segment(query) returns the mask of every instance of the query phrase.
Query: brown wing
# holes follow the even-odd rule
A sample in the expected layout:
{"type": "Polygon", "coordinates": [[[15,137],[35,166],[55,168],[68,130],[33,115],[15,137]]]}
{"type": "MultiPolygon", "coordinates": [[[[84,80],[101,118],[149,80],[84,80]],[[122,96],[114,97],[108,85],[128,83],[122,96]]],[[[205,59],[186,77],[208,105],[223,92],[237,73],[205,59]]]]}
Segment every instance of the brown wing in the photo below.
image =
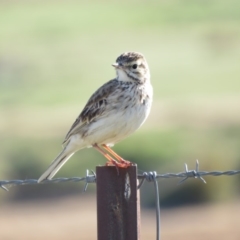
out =
{"type": "Polygon", "coordinates": [[[118,85],[118,80],[114,79],[106,83],[97,90],[90,98],[82,111],[71,127],[65,138],[64,142],[62,143],[64,144],[69,140],[70,136],[74,135],[74,134],[78,133],[82,126],[88,124],[93,121],[96,117],[100,115],[104,112],[107,101],[108,96],[113,93],[116,89],[118,85]]]}

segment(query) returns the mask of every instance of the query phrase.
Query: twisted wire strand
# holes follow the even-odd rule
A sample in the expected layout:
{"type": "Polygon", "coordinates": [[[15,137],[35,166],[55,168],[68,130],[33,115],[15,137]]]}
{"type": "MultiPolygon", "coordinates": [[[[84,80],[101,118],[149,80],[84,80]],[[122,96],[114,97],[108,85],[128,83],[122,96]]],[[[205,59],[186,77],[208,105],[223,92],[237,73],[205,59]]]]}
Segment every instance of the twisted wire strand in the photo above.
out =
{"type": "MultiPolygon", "coordinates": [[[[205,171],[201,171],[197,172],[197,175],[202,176],[220,176],[224,175],[229,176],[240,174],[240,170],[236,170],[222,171],[218,171],[214,170],[216,171],[209,171],[211,172],[205,171]]],[[[194,175],[190,176],[189,173],[192,174],[192,171],[196,171],[194,170],[190,170],[188,173],[184,172],[175,173],[157,174],[156,178],[183,178],[188,176],[189,177],[195,177],[194,175]]],[[[138,177],[139,179],[143,179],[144,177],[143,175],[139,175],[138,177]]]]}
{"type": "MultiPolygon", "coordinates": [[[[232,176],[240,174],[240,170],[218,171],[210,171],[212,172],[204,171],[199,171],[199,163],[196,159],[196,166],[195,170],[188,170],[188,166],[189,165],[185,164],[185,172],[159,174],[155,171],[151,172],[146,172],[138,175],[138,179],[141,180],[138,189],[142,186],[145,180],[149,182],[154,182],[155,193],[156,211],[156,240],[160,240],[160,205],[159,194],[158,183],[157,179],[162,178],[183,178],[177,184],[181,184],[189,178],[196,178],[200,179],[203,183],[207,183],[203,178],[203,176],[232,176]]],[[[89,170],[86,170],[86,177],[72,177],[68,178],[62,177],[44,181],[40,183],[40,184],[55,183],[78,182],[84,181],[85,185],[83,191],[86,191],[89,183],[93,183],[96,182],[96,174],[92,171],[91,175],[89,174],[89,170]]],[[[37,179],[27,179],[23,180],[4,180],[0,181],[0,187],[8,192],[7,186],[30,185],[38,184],[37,179]]]]}
{"type": "MultiPolygon", "coordinates": [[[[172,173],[158,174],[156,176],[157,179],[164,178],[196,178],[206,176],[223,176],[223,175],[227,176],[231,176],[235,175],[240,174],[240,170],[219,171],[212,171],[210,172],[206,171],[202,171],[196,172],[195,170],[191,170],[187,172],[172,173]]],[[[40,183],[41,184],[58,183],[75,182],[79,182],[83,181],[89,183],[95,182],[96,181],[96,177],[93,173],[93,175],[89,175],[85,177],[72,177],[68,178],[64,177],[56,178],[50,180],[46,180],[40,183]]],[[[9,186],[27,185],[31,185],[38,184],[37,179],[27,179],[23,180],[1,180],[0,182],[0,187],[9,186]]],[[[146,175],[142,174],[138,174],[138,179],[143,180],[141,179],[146,179],[146,175]]]]}

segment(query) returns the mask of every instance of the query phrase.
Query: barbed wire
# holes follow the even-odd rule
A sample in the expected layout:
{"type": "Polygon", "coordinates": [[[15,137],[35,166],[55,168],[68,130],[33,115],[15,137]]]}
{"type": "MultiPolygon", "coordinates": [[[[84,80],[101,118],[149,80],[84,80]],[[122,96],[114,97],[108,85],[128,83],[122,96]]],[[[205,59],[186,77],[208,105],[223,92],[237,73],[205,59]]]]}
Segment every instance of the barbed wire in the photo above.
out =
{"type": "MultiPolygon", "coordinates": [[[[1,180],[0,183],[0,187],[5,190],[8,191],[8,187],[23,185],[47,184],[52,183],[60,183],[75,182],[79,182],[84,181],[85,183],[84,190],[85,192],[89,183],[95,183],[96,181],[96,175],[92,170],[90,175],[88,169],[86,172],[86,176],[84,177],[72,177],[68,178],[64,177],[56,178],[49,180],[45,180],[39,184],[37,179],[14,180],[1,180]]],[[[199,163],[197,159],[196,163],[196,167],[195,170],[188,170],[188,166],[189,165],[185,164],[185,170],[184,172],[174,173],[156,174],[155,178],[157,179],[164,178],[183,178],[177,183],[179,184],[183,183],[185,181],[189,178],[198,178],[204,182],[205,184],[206,182],[203,178],[203,176],[224,176],[222,175],[231,176],[239,174],[240,174],[240,170],[217,171],[199,171],[199,163]]],[[[141,181],[138,187],[139,188],[141,187],[145,180],[150,181],[151,181],[151,177],[153,173],[154,172],[143,172],[142,174],[138,174],[138,179],[141,180],[141,181]]]]}
{"type": "MultiPolygon", "coordinates": [[[[199,171],[199,163],[196,159],[196,165],[195,170],[189,170],[186,162],[184,166],[185,168],[185,172],[173,173],[157,174],[157,171],[143,172],[142,174],[138,174],[138,178],[140,182],[138,186],[138,190],[142,186],[145,181],[152,182],[154,183],[155,193],[156,215],[156,240],[160,240],[160,199],[157,179],[164,178],[183,178],[177,183],[181,184],[185,181],[190,178],[196,178],[200,179],[203,183],[207,183],[203,177],[206,176],[231,176],[235,175],[240,174],[240,170],[218,171],[199,171]]],[[[84,180],[85,184],[83,191],[86,191],[89,183],[95,183],[97,178],[95,172],[92,170],[90,175],[88,170],[86,170],[86,177],[72,177],[68,178],[62,177],[49,180],[45,180],[40,183],[39,184],[37,179],[13,180],[4,180],[0,181],[0,187],[5,190],[9,191],[7,187],[23,185],[45,184],[52,183],[80,182],[84,180]]]]}

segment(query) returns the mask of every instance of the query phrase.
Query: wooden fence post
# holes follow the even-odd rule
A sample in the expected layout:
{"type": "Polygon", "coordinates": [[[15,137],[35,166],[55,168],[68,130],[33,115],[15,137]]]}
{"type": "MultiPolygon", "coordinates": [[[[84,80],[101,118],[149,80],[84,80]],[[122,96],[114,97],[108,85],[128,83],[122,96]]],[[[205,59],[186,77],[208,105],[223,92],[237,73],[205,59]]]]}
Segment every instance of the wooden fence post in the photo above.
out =
{"type": "Polygon", "coordinates": [[[137,182],[137,167],[133,166],[126,168],[119,168],[117,172],[116,167],[102,166],[104,167],[97,167],[96,171],[97,175],[97,228],[98,240],[140,240],[140,203],[139,192],[137,189],[138,180],[137,182]]]}

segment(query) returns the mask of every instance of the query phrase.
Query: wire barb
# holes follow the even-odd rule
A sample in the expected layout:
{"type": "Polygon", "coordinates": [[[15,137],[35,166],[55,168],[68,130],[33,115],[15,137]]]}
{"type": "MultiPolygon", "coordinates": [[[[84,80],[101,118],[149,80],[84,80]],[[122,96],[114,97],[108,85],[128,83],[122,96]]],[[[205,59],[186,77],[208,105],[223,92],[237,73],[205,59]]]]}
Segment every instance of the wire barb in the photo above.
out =
{"type": "Polygon", "coordinates": [[[89,170],[87,169],[86,171],[85,184],[83,191],[84,192],[86,192],[87,188],[89,183],[95,183],[96,181],[96,173],[92,170],[91,169],[92,175],[89,175],[89,170]]]}
{"type": "Polygon", "coordinates": [[[8,187],[6,187],[1,184],[0,185],[0,186],[3,190],[8,191],[10,191],[6,188],[8,187]]]}
{"type": "Polygon", "coordinates": [[[185,174],[186,174],[185,178],[184,178],[178,182],[178,185],[182,184],[184,182],[190,177],[199,178],[201,181],[202,179],[202,182],[206,184],[206,182],[202,176],[201,178],[201,175],[199,173],[199,162],[200,161],[196,160],[196,169],[194,170],[188,170],[188,166],[185,162],[185,174]]]}

